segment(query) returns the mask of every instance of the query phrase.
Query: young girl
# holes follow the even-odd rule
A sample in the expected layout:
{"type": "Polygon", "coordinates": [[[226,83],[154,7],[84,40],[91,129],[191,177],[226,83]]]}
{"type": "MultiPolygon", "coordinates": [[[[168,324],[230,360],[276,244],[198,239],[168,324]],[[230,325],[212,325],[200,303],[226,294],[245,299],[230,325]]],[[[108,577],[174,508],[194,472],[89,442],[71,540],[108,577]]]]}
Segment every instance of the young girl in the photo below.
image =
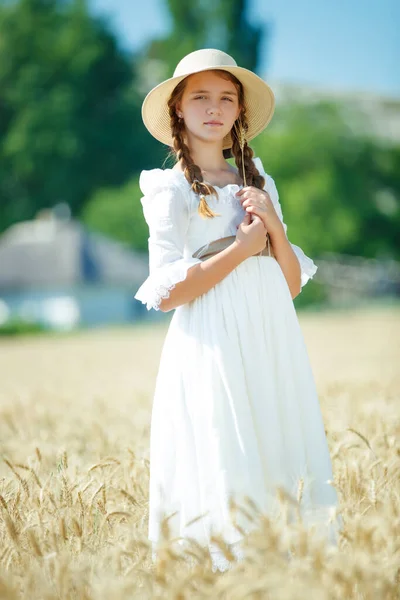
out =
{"type": "Polygon", "coordinates": [[[142,113],[145,126],[156,139],[173,148],[177,164],[171,169],[143,170],[140,177],[141,201],[149,232],[149,276],[134,296],[151,310],[174,311],[162,350],[152,410],[150,458],[149,534],[155,559],[163,516],[171,516],[168,522],[173,537],[192,537],[212,552],[214,569],[228,566],[210,537],[221,534],[233,550],[242,537],[230,519],[230,498],[242,505],[247,495],[263,513],[276,514],[278,486],[296,499],[299,485],[302,489],[300,505],[304,523],[325,523],[330,519],[334,543],[341,523],[335,513],[338,501],[333,482],[331,462],[314,380],[293,300],[318,269],[299,247],[288,241],[276,185],[248,144],[272,119],[275,98],[269,86],[252,72],[238,66],[232,57],[216,49],[203,49],[189,54],[178,63],[173,76],[152,89],[143,102],[142,113]],[[237,170],[225,160],[232,152],[237,170]]]}

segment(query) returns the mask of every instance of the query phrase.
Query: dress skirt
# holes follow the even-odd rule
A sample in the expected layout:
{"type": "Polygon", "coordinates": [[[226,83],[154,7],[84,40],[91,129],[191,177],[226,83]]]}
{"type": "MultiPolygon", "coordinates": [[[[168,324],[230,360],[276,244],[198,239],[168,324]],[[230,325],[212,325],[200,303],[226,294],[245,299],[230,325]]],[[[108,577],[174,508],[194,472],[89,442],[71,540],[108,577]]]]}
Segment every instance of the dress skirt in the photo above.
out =
{"type": "MultiPolygon", "coordinates": [[[[216,549],[210,541],[211,535],[222,535],[228,544],[238,543],[242,536],[231,522],[229,508],[230,497],[239,502],[247,496],[267,515],[277,514],[277,485],[296,498],[300,479],[304,482],[300,506],[305,523],[326,523],[339,503],[333,481],[332,466],[321,411],[307,351],[287,282],[277,261],[270,256],[251,256],[243,262],[209,291],[175,310],[164,341],[156,383],[152,413],[150,451],[149,537],[152,543],[154,558],[161,535],[160,526],[163,517],[168,517],[171,537],[192,537],[211,551],[216,549]]],[[[329,540],[334,543],[341,521],[338,516],[330,527],[329,540]]]]}

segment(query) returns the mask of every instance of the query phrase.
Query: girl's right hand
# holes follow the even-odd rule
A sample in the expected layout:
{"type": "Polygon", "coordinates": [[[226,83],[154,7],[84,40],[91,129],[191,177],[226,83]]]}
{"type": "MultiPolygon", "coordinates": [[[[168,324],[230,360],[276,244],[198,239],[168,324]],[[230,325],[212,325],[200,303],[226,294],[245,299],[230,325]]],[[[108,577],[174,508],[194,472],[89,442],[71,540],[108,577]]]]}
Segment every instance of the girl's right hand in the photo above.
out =
{"type": "Polygon", "coordinates": [[[236,237],[236,243],[241,249],[246,259],[247,258],[261,252],[266,246],[266,239],[267,231],[262,220],[257,215],[253,215],[246,213],[243,220],[238,227],[236,237]]]}

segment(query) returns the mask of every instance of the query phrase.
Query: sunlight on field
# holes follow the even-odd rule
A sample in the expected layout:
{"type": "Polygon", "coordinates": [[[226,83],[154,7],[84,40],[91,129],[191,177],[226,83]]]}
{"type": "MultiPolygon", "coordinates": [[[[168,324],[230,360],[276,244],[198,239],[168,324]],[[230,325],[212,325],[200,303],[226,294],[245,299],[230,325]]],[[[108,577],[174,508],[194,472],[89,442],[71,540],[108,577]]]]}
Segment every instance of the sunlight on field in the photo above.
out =
{"type": "Polygon", "coordinates": [[[299,315],[317,385],[345,527],[338,551],[330,554],[316,537],[303,531],[299,525],[287,525],[286,535],[281,537],[279,527],[266,518],[260,521],[260,529],[249,538],[246,559],[224,574],[212,572],[208,558],[194,546],[191,564],[178,558],[167,540],[158,565],[152,565],[147,540],[147,512],[149,465],[149,432],[152,396],[166,325],[86,332],[63,336],[40,336],[0,340],[0,599],[53,600],[57,599],[110,600],[159,598],[294,599],[348,599],[400,599],[400,309],[388,309],[299,315]]]}

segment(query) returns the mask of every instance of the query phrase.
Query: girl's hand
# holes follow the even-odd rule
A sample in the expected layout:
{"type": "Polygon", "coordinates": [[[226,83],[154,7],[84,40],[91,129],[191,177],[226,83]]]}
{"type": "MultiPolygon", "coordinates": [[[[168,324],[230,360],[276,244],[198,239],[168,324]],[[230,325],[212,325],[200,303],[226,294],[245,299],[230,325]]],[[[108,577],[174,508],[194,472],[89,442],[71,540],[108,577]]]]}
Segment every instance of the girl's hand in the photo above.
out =
{"type": "Polygon", "coordinates": [[[266,245],[266,236],[267,232],[261,219],[256,215],[252,217],[250,213],[246,212],[242,222],[238,225],[237,230],[236,239],[235,241],[237,245],[242,251],[245,258],[252,256],[262,251],[266,245]]]}
{"type": "Polygon", "coordinates": [[[256,215],[261,219],[267,231],[272,234],[282,228],[282,224],[278,216],[268,193],[253,186],[247,186],[237,192],[236,195],[241,203],[247,214],[256,215]]]}

